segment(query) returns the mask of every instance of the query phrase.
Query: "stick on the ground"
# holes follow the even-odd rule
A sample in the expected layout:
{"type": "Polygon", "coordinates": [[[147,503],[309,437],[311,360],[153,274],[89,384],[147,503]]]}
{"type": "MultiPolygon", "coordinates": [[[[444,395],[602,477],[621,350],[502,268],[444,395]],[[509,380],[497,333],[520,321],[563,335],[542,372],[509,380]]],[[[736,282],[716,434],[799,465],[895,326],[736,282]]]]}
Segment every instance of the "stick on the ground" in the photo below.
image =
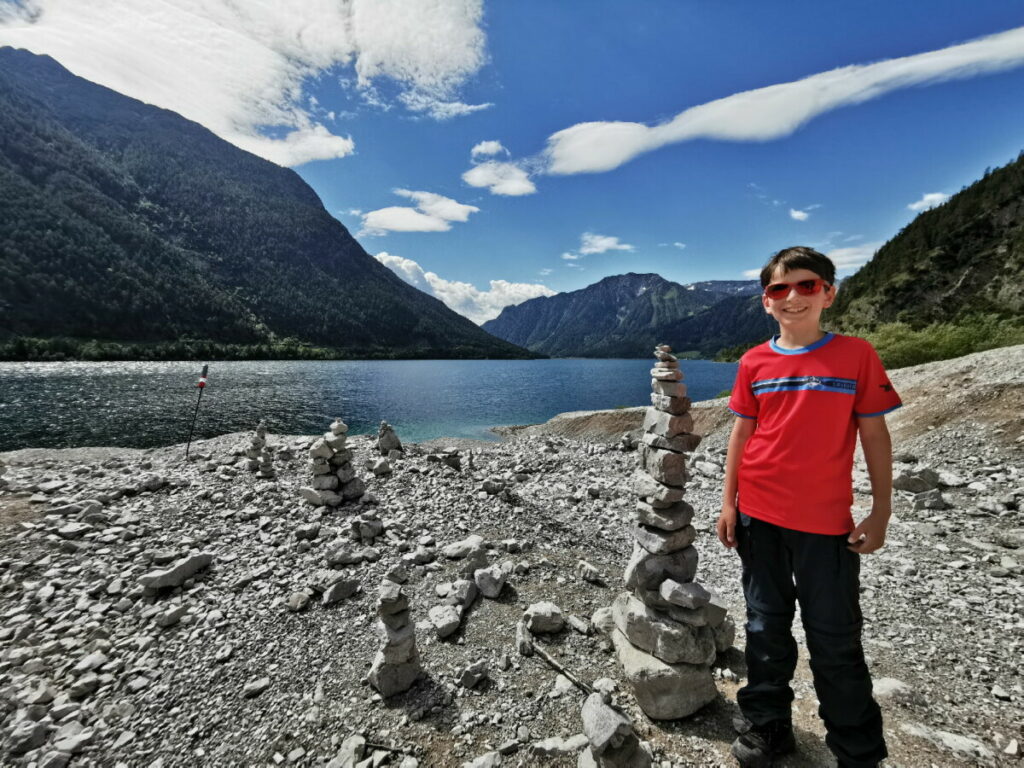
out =
{"type": "Polygon", "coordinates": [[[365,747],[372,749],[376,749],[383,750],[406,755],[413,756],[413,751],[397,747],[365,741],[365,747]]]}
{"type": "Polygon", "coordinates": [[[594,692],[590,686],[584,683],[567,670],[564,666],[550,656],[546,651],[545,651],[534,643],[533,648],[534,653],[538,656],[554,669],[560,673],[588,695],[594,692]]]}

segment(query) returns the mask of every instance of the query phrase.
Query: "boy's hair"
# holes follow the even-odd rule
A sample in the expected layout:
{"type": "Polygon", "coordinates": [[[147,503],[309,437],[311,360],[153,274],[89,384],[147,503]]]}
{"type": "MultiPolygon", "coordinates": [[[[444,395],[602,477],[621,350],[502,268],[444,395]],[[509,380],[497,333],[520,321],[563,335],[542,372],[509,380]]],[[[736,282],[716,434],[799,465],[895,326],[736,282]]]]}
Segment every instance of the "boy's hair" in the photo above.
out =
{"type": "Polygon", "coordinates": [[[828,257],[811,248],[802,246],[783,248],[775,254],[765,265],[760,274],[760,280],[762,288],[767,287],[777,267],[781,267],[784,272],[796,269],[806,269],[815,273],[830,285],[835,285],[835,265],[828,257]]]}

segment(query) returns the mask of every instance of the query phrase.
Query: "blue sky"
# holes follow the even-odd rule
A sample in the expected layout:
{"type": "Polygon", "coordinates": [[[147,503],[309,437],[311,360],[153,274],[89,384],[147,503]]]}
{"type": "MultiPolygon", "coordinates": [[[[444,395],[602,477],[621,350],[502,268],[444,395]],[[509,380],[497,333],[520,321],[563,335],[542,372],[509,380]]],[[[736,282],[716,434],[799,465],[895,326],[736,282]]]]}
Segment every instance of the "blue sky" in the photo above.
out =
{"type": "Polygon", "coordinates": [[[1024,150],[1024,36],[988,37],[1024,27],[1024,5],[1004,2],[682,2],[546,1],[417,3],[405,0],[310,1],[284,17],[274,2],[253,0],[244,18],[211,0],[201,19],[185,0],[171,1],[182,13],[130,11],[105,0],[75,10],[56,0],[0,1],[0,42],[49,53],[77,73],[139,98],[179,111],[242,147],[294,168],[369,251],[412,282],[479,322],[528,297],[583,287],[613,273],[656,272],[677,282],[741,278],[781,246],[805,243],[835,254],[847,275],[917,214],[908,206],[938,201],[1024,150]],[[196,45],[184,73],[162,69],[160,46],[196,45]],[[691,112],[676,131],[657,127],[689,109],[731,97],[724,105],[691,112]],[[499,173],[512,178],[500,191],[473,185],[499,173]],[[965,63],[949,47],[977,39],[965,63]],[[815,77],[813,81],[762,94],[743,93],[815,77]],[[878,63],[877,67],[824,76],[834,69],[878,63]],[[551,136],[586,123],[606,124],[575,129],[563,142],[551,136]]]}

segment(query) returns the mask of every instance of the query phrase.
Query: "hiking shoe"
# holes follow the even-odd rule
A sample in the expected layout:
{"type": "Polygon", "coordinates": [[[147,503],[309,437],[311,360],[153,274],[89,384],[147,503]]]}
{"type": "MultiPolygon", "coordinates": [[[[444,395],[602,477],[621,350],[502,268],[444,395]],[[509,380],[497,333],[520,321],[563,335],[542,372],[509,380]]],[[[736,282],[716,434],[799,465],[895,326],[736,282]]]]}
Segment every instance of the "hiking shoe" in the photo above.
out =
{"type": "Polygon", "coordinates": [[[795,742],[791,722],[787,720],[777,720],[762,726],[754,725],[732,743],[731,752],[738,761],[741,768],[770,768],[774,758],[791,753],[795,750],[795,742]]]}

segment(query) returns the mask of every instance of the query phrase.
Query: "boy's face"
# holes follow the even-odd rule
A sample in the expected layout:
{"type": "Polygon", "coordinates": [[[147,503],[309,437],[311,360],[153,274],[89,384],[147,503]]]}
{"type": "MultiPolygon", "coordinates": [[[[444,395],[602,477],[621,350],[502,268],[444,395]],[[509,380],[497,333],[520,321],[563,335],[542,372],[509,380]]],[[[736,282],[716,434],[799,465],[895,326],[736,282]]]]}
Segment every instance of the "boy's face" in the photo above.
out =
{"type": "MultiPolygon", "coordinates": [[[[819,292],[809,296],[800,294],[792,287],[787,296],[777,299],[770,299],[762,293],[762,302],[766,312],[774,317],[779,323],[781,328],[796,332],[816,330],[820,329],[820,318],[822,311],[833,303],[836,292],[836,286],[822,287],[819,292]]],[[[773,274],[770,283],[796,283],[801,281],[821,279],[819,275],[807,269],[799,269],[783,272],[780,266],[773,274]]]]}

